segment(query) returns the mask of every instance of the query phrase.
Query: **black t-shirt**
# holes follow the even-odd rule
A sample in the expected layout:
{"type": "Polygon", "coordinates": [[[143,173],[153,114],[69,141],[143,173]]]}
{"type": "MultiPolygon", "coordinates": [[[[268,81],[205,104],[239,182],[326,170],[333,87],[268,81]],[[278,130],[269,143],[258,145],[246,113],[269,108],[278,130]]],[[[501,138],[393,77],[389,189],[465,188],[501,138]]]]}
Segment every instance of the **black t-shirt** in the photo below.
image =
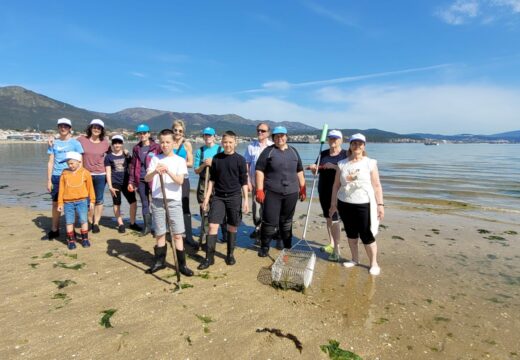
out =
{"type": "Polygon", "coordinates": [[[124,154],[120,155],[115,155],[112,153],[108,153],[105,157],[104,162],[104,166],[111,166],[111,176],[112,184],[123,185],[128,183],[129,176],[128,169],[129,164],[131,159],[130,157],[124,154]]]}
{"type": "Polygon", "coordinates": [[[303,167],[301,159],[296,149],[290,146],[284,151],[278,149],[275,145],[271,145],[263,150],[256,164],[256,171],[262,171],[264,174],[264,190],[271,191],[285,195],[294,193],[299,191],[299,183],[297,173],[303,171],[303,167]]]}
{"type": "MultiPolygon", "coordinates": [[[[323,169],[319,171],[318,193],[323,194],[330,194],[335,180],[336,170],[332,169],[323,169]]],[[[336,165],[341,160],[345,159],[347,156],[347,150],[342,149],[338,155],[334,156],[330,156],[330,148],[321,152],[320,162],[319,165],[322,165],[326,163],[331,163],[336,165]]]]}
{"type": "Polygon", "coordinates": [[[228,155],[222,152],[217,154],[213,157],[212,164],[210,168],[210,180],[214,182],[214,187],[215,195],[226,197],[232,195],[241,194],[241,190],[242,186],[247,185],[247,170],[245,158],[241,155],[235,153],[228,155]]]}

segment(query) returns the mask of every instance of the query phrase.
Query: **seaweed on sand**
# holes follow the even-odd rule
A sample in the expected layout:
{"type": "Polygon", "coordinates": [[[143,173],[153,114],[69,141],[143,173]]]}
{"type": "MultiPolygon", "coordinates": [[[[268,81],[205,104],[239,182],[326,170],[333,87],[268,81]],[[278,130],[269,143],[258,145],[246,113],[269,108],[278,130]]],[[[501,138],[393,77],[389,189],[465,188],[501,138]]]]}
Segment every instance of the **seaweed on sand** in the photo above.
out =
{"type": "Polygon", "coordinates": [[[264,328],[260,329],[256,329],[256,333],[267,332],[271,333],[281,338],[286,338],[294,342],[295,346],[298,350],[301,353],[303,349],[303,346],[300,340],[294,335],[290,333],[284,334],[280,329],[274,328],[264,328]]]}
{"type": "Polygon", "coordinates": [[[100,320],[99,324],[104,327],[107,328],[111,328],[113,327],[110,321],[110,318],[114,315],[117,310],[118,309],[107,309],[109,310],[104,310],[100,313],[104,314],[100,320]]]}
{"type": "Polygon", "coordinates": [[[340,343],[336,340],[329,340],[329,345],[320,345],[320,349],[329,356],[330,359],[335,360],[363,360],[360,356],[354,353],[347,350],[342,349],[339,347],[340,343]]]}
{"type": "Polygon", "coordinates": [[[57,280],[51,281],[55,284],[56,284],[58,289],[61,289],[73,284],[76,284],[76,282],[72,280],[68,279],[64,280],[57,280]]]}
{"type": "Polygon", "coordinates": [[[78,270],[82,268],[86,265],[85,263],[67,264],[66,264],[62,262],[58,262],[54,264],[54,267],[59,267],[67,269],[78,270]]]}
{"type": "Polygon", "coordinates": [[[210,331],[208,324],[214,321],[211,317],[208,316],[195,314],[195,315],[198,319],[202,321],[203,325],[202,324],[204,333],[209,333],[210,331]]]}

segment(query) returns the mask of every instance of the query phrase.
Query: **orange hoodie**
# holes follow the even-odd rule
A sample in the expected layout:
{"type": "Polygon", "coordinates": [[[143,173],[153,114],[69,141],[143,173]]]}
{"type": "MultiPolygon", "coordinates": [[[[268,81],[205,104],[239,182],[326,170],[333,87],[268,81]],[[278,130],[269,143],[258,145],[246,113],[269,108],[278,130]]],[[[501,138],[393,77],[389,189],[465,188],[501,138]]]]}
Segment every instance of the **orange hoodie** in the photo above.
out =
{"type": "Polygon", "coordinates": [[[64,170],[60,178],[59,192],[58,197],[58,206],[63,206],[64,202],[70,202],[84,199],[88,197],[91,203],[95,203],[95,193],[90,172],[82,167],[80,167],[74,172],[68,169],[64,170]]]}

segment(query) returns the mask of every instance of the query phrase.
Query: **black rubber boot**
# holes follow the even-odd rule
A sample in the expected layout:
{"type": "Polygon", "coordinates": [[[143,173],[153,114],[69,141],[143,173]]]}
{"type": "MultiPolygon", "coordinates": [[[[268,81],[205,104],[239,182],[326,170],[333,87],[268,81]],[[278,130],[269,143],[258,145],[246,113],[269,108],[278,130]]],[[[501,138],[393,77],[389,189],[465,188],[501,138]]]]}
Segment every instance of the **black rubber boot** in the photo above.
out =
{"type": "Polygon", "coordinates": [[[206,242],[206,257],[203,261],[198,267],[199,270],[203,270],[214,264],[214,257],[217,239],[217,235],[207,235],[206,242]]]}
{"type": "Polygon", "coordinates": [[[185,233],[183,237],[185,247],[186,246],[188,246],[196,252],[198,251],[199,247],[199,243],[193,240],[192,227],[192,219],[191,214],[185,214],[183,215],[185,228],[185,233]]]}
{"type": "Polygon", "coordinates": [[[147,214],[143,216],[144,224],[144,228],[142,234],[143,236],[151,233],[151,225],[152,221],[151,218],[151,214],[147,214]]]}
{"type": "Polygon", "coordinates": [[[290,230],[286,230],[284,231],[280,231],[280,236],[283,241],[283,247],[286,249],[290,249],[292,246],[292,231],[290,230]]]}
{"type": "Polygon", "coordinates": [[[165,262],[167,251],[167,246],[159,247],[155,246],[154,249],[154,254],[155,252],[154,259],[155,263],[148,269],[144,273],[150,274],[154,273],[166,267],[166,260],[165,262]]]}
{"type": "Polygon", "coordinates": [[[233,265],[237,262],[236,261],[233,255],[234,250],[236,243],[236,241],[237,233],[228,231],[227,234],[227,255],[225,261],[227,265],[233,265]]]}
{"type": "Polygon", "coordinates": [[[267,257],[269,254],[269,248],[270,240],[268,237],[267,239],[263,237],[262,236],[261,241],[260,248],[258,252],[258,256],[261,257],[267,257]]]}
{"type": "Polygon", "coordinates": [[[185,251],[176,249],[177,259],[179,263],[179,272],[185,276],[190,277],[194,275],[193,271],[187,267],[186,262],[185,251]]]}

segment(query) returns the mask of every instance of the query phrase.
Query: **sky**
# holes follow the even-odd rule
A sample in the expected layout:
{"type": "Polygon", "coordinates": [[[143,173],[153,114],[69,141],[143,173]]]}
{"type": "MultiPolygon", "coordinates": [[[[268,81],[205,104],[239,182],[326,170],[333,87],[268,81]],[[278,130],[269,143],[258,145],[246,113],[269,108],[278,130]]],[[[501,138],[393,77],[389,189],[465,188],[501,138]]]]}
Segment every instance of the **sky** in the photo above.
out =
{"type": "Polygon", "coordinates": [[[317,127],[327,123],[330,128],[374,128],[401,133],[490,134],[520,129],[520,0],[373,1],[313,0],[192,0],[104,1],[2,0],[0,4],[0,86],[18,85],[72,105],[90,110],[110,113],[131,107],[144,107],[170,111],[212,114],[235,114],[254,120],[297,121],[317,127]]]}

